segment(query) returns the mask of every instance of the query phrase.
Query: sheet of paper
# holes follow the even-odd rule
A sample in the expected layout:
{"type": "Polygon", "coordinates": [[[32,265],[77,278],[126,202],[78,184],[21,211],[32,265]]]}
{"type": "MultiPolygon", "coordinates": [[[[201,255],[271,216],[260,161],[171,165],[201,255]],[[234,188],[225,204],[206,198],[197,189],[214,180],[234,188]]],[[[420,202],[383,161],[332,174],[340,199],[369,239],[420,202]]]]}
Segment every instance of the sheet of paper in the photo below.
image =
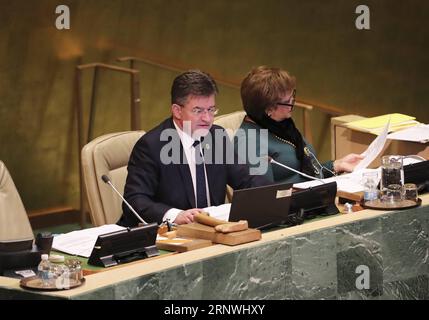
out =
{"type": "Polygon", "coordinates": [[[23,277],[23,278],[27,278],[31,277],[36,276],[35,272],[32,270],[22,270],[18,271],[15,271],[15,273],[23,277]]]}
{"type": "Polygon", "coordinates": [[[204,211],[209,213],[210,215],[211,216],[217,219],[228,221],[229,217],[230,210],[231,208],[231,204],[229,203],[227,204],[225,204],[217,206],[213,206],[205,208],[204,207],[204,211]]]}
{"type": "MultiPolygon", "coordinates": [[[[323,179],[323,182],[328,183],[333,181],[337,182],[337,190],[339,190],[352,193],[359,192],[364,190],[363,181],[362,177],[364,172],[370,172],[375,171],[379,172],[378,177],[381,178],[381,172],[380,168],[376,169],[364,169],[351,173],[325,179],[323,179]]],[[[295,188],[304,189],[323,184],[319,181],[309,181],[307,182],[300,183],[292,185],[295,188]]]]}
{"type": "MultiPolygon", "coordinates": [[[[361,178],[357,178],[357,176],[352,176],[349,174],[345,174],[340,176],[323,179],[324,183],[327,183],[335,181],[337,184],[337,190],[340,190],[352,193],[357,192],[363,191],[363,186],[361,183],[361,178]]],[[[293,185],[293,187],[301,189],[305,189],[323,184],[322,182],[318,181],[308,181],[310,182],[305,182],[293,185]]]]}
{"type": "Polygon", "coordinates": [[[425,124],[419,124],[419,125],[409,128],[392,133],[387,136],[387,139],[397,140],[410,141],[422,143],[426,143],[429,142],[429,125],[425,124]]]}
{"type": "Polygon", "coordinates": [[[126,229],[126,228],[114,224],[113,224],[75,231],[64,234],[58,235],[54,237],[53,242],[52,249],[63,252],[68,254],[81,256],[88,258],[90,255],[94,246],[98,236],[104,234],[121,230],[126,229]]]}
{"type": "Polygon", "coordinates": [[[374,172],[372,171],[378,172],[378,177],[376,183],[378,184],[381,178],[381,167],[376,169],[362,169],[358,171],[355,171],[351,173],[342,175],[336,177],[337,185],[337,189],[343,191],[353,193],[357,192],[364,191],[364,187],[363,174],[367,172],[374,172]]]}
{"type": "Polygon", "coordinates": [[[403,166],[405,166],[411,164],[418,163],[424,161],[426,161],[427,160],[417,155],[408,155],[403,157],[403,166]]]}
{"type": "Polygon", "coordinates": [[[361,155],[365,156],[364,157],[356,166],[353,171],[358,171],[367,168],[370,163],[379,155],[382,150],[384,146],[386,141],[389,128],[390,122],[388,121],[383,130],[381,134],[376,138],[373,141],[369,146],[361,155]]]}

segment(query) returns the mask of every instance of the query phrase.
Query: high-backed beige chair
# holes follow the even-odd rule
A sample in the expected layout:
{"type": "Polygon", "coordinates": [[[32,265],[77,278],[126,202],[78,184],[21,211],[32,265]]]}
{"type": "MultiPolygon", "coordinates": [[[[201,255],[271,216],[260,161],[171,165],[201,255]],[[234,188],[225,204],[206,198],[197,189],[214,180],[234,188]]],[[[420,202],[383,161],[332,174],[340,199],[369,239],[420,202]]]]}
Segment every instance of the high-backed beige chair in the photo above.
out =
{"type": "MultiPolygon", "coordinates": [[[[235,134],[237,130],[240,126],[246,114],[244,111],[235,111],[237,112],[228,113],[230,114],[221,115],[215,118],[214,123],[221,126],[226,129],[227,132],[231,141],[235,134]]],[[[225,202],[231,202],[232,200],[233,189],[229,186],[227,186],[227,192],[225,202]]]]}
{"type": "Polygon", "coordinates": [[[214,123],[221,126],[226,129],[231,141],[235,133],[240,126],[246,114],[244,111],[237,111],[232,113],[221,115],[215,118],[214,123]]]}
{"type": "Polygon", "coordinates": [[[0,241],[2,241],[32,239],[34,238],[32,229],[25,209],[11,176],[4,163],[0,160],[0,241]]]}
{"type": "Polygon", "coordinates": [[[84,146],[81,152],[82,170],[86,194],[89,206],[91,221],[94,226],[100,226],[106,224],[112,224],[118,221],[122,213],[122,200],[111,188],[111,187],[102,181],[101,177],[105,174],[111,179],[112,183],[121,194],[123,194],[127,173],[127,166],[131,152],[136,142],[146,132],[142,131],[128,131],[123,132],[108,134],[98,137],[84,146]]]}

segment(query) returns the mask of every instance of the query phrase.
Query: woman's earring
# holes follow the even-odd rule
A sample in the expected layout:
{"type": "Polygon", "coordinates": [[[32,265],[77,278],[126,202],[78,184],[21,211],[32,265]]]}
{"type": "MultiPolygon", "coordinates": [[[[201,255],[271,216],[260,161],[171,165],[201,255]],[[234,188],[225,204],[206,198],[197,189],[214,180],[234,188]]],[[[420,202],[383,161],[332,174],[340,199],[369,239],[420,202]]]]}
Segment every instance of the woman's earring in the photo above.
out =
{"type": "Polygon", "coordinates": [[[270,119],[271,117],[271,113],[267,113],[267,115],[270,119]]]}

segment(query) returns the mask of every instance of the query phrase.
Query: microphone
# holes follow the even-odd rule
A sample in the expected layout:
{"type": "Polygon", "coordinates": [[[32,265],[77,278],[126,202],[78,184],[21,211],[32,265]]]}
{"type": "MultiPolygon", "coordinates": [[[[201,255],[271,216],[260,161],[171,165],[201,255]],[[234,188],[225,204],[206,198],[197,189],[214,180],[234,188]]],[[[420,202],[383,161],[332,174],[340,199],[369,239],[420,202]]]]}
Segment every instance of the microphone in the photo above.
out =
{"type": "Polygon", "coordinates": [[[300,175],[313,180],[316,180],[324,184],[326,183],[321,179],[308,175],[292,168],[283,164],[278,162],[272,158],[270,157],[268,158],[270,159],[269,162],[272,163],[273,163],[277,165],[292,171],[300,175]]]}
{"type": "Polygon", "coordinates": [[[118,194],[128,207],[136,217],[136,218],[144,224],[148,224],[146,221],[141,218],[141,217],[132,207],[124,198],[121,194],[114,186],[107,175],[102,175],[102,180],[107,184],[111,186],[114,191],[118,194]]]}
{"type": "Polygon", "coordinates": [[[311,165],[312,165],[315,171],[315,174],[318,175],[320,174],[320,170],[322,167],[322,166],[317,159],[314,154],[310,151],[308,147],[304,147],[304,152],[306,156],[310,158],[311,165]]]}
{"type": "Polygon", "coordinates": [[[305,148],[304,146],[304,152],[307,156],[311,158],[311,161],[312,165],[316,171],[316,175],[320,173],[320,169],[322,172],[322,177],[323,175],[323,169],[324,169],[330,173],[333,175],[331,176],[337,176],[337,174],[331,170],[321,164],[317,158],[311,150],[306,146],[305,148]],[[318,166],[316,166],[315,162],[316,162],[318,166]]]}

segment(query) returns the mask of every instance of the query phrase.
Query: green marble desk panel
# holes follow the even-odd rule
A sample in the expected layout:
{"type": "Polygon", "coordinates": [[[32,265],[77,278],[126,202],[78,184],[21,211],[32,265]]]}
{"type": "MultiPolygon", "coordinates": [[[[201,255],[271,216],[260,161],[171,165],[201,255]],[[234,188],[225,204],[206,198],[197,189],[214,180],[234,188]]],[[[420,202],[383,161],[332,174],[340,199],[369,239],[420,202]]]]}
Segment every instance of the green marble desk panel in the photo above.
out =
{"type": "Polygon", "coordinates": [[[339,215],[293,227],[264,233],[261,241],[233,247],[218,245],[180,254],[170,255],[149,261],[141,261],[87,276],[85,285],[71,290],[45,293],[27,291],[20,288],[18,280],[0,277],[0,299],[30,298],[35,299],[242,299],[429,299],[429,195],[424,195],[422,207],[399,211],[384,211],[366,210],[345,215],[339,215]],[[369,289],[357,286],[357,281],[361,274],[358,268],[365,268],[369,274],[369,289]]]}

